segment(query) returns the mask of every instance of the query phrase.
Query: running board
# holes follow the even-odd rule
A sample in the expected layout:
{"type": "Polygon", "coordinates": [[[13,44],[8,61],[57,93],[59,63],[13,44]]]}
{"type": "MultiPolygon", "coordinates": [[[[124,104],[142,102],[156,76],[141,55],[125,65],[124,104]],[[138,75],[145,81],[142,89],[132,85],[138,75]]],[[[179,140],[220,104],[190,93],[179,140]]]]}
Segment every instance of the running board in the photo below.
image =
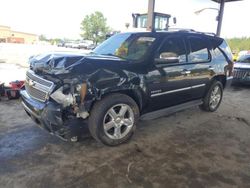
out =
{"type": "Polygon", "coordinates": [[[204,102],[201,100],[195,100],[193,101],[187,102],[182,104],[166,108],[152,112],[147,113],[142,115],[140,118],[140,120],[150,120],[158,118],[164,116],[172,114],[179,111],[185,110],[185,109],[200,105],[204,102]]]}

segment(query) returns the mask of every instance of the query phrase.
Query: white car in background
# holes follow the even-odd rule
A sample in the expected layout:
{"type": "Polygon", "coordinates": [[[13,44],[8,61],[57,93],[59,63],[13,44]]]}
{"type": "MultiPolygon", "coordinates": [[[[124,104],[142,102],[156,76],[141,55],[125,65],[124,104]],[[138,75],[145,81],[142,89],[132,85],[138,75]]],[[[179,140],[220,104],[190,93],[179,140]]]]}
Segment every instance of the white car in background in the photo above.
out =
{"type": "Polygon", "coordinates": [[[79,47],[80,43],[78,42],[73,42],[71,48],[74,48],[79,49],[79,47]]]}
{"type": "Polygon", "coordinates": [[[240,57],[247,54],[250,54],[250,51],[246,50],[243,50],[238,53],[238,57],[240,57]]]}
{"type": "Polygon", "coordinates": [[[63,45],[67,48],[72,48],[73,44],[73,42],[67,42],[63,45]]]}
{"type": "Polygon", "coordinates": [[[94,44],[93,41],[89,40],[83,40],[83,41],[79,43],[79,49],[88,49],[94,44]]]}

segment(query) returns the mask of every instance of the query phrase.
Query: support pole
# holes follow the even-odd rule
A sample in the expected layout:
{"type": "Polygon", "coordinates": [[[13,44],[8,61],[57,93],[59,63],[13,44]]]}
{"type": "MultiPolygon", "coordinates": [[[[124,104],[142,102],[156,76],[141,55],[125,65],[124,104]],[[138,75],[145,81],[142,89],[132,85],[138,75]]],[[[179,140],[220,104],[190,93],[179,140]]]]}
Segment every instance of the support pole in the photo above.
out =
{"type": "Polygon", "coordinates": [[[220,36],[221,32],[222,23],[224,11],[225,0],[221,0],[220,3],[220,7],[218,17],[218,21],[216,35],[219,36],[220,36]]]}
{"type": "Polygon", "coordinates": [[[150,31],[154,31],[154,14],[155,0],[148,0],[148,10],[147,25],[147,30],[150,31]]]}

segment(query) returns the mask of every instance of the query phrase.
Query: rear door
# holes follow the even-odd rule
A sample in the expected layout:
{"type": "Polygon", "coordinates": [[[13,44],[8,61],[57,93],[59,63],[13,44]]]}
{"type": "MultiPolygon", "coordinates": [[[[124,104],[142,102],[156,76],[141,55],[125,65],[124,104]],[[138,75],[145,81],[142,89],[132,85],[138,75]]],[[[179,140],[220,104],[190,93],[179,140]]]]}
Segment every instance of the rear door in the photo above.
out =
{"type": "Polygon", "coordinates": [[[187,59],[189,67],[190,74],[190,78],[191,92],[191,99],[198,99],[203,97],[205,93],[206,87],[206,86],[209,82],[210,78],[213,76],[214,72],[214,68],[211,62],[212,60],[211,49],[212,49],[210,41],[204,37],[197,35],[198,36],[195,35],[191,36],[187,36],[186,39],[185,38],[188,50],[188,54],[187,59]]]}

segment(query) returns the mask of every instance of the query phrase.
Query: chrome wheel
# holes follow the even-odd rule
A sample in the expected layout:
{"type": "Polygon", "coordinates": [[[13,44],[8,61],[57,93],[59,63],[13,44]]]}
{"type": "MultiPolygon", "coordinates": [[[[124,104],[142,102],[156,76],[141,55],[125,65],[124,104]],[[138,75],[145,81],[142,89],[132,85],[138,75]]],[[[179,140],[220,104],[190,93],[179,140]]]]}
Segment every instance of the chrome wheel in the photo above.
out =
{"type": "Polygon", "coordinates": [[[109,138],[114,139],[121,139],[125,137],[130,131],[132,128],[134,124],[134,113],[132,109],[129,105],[125,104],[117,104],[109,109],[105,115],[104,117],[103,124],[104,132],[109,138]]]}
{"type": "Polygon", "coordinates": [[[213,89],[211,93],[209,104],[210,108],[213,109],[217,108],[217,107],[219,104],[222,96],[222,92],[220,87],[217,85],[213,88],[213,89]]]}

